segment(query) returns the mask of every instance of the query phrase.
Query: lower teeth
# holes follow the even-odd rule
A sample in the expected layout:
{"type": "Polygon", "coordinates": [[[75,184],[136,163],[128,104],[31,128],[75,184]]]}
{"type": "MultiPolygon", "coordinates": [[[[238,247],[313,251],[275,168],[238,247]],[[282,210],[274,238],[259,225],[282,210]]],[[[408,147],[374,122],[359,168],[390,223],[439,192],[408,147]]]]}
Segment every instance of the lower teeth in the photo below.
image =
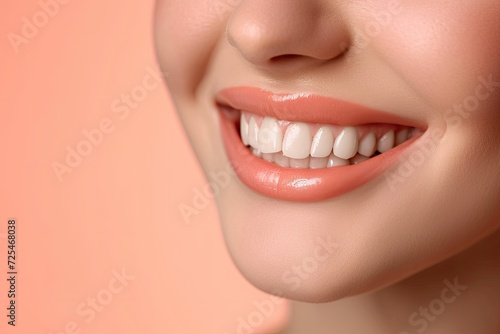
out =
{"type": "MultiPolygon", "coordinates": [[[[273,153],[262,153],[257,149],[250,146],[247,146],[253,155],[268,162],[273,163],[282,167],[291,168],[299,168],[316,169],[337,167],[341,166],[356,165],[379,155],[383,153],[377,151],[369,157],[362,155],[358,153],[353,157],[349,159],[343,159],[336,156],[332,153],[327,157],[323,158],[315,158],[310,156],[304,159],[294,159],[284,156],[283,152],[273,153]]],[[[412,133],[407,137],[410,138],[417,133],[412,133]]]]}
{"type": "Polygon", "coordinates": [[[348,160],[339,158],[332,154],[328,157],[324,158],[318,158],[310,157],[303,159],[292,159],[283,155],[282,152],[269,154],[270,153],[262,153],[257,149],[249,147],[254,156],[286,168],[303,168],[314,169],[327,168],[359,164],[367,160],[380,154],[378,151],[372,157],[366,157],[359,154],[348,160]]]}

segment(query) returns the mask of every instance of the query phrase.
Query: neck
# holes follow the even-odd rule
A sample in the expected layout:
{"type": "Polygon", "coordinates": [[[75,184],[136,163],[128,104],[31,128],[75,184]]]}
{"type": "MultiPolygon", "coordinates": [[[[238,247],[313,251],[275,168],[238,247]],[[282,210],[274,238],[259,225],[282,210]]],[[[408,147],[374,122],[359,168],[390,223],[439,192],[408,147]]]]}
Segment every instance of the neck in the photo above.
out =
{"type": "Polygon", "coordinates": [[[375,292],[345,299],[330,303],[316,304],[293,302],[291,320],[287,334],[309,333],[313,334],[332,333],[344,334],[355,333],[386,334],[390,333],[401,334],[496,334],[500,333],[500,231],[467,250],[448,260],[394,285],[375,292]]]}

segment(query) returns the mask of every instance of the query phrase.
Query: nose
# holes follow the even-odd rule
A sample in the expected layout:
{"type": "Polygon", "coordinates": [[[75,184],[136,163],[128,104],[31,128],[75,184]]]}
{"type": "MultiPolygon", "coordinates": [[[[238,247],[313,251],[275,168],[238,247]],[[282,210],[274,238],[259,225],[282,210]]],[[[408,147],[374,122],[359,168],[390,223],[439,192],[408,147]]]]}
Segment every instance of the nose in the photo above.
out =
{"type": "Polygon", "coordinates": [[[318,0],[243,0],[231,16],[228,22],[226,34],[229,42],[249,62],[260,68],[270,68],[278,64],[302,64],[321,63],[339,57],[350,43],[350,35],[341,15],[334,9],[334,5],[318,0]]]}

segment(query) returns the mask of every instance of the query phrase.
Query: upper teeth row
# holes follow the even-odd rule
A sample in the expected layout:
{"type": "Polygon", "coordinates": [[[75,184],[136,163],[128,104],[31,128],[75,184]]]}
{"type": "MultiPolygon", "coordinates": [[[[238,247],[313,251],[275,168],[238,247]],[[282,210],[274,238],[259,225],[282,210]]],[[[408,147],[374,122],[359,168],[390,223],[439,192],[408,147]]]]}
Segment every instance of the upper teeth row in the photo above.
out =
{"type": "Polygon", "coordinates": [[[374,132],[369,133],[360,141],[357,128],[353,126],[346,126],[335,139],[332,127],[327,125],[321,126],[313,136],[309,124],[298,122],[289,124],[283,132],[277,119],[270,117],[264,117],[259,128],[256,118],[250,115],[249,122],[242,112],[240,123],[241,138],[244,145],[249,145],[263,153],[276,153],[281,151],[284,156],[293,159],[304,159],[310,156],[316,158],[326,158],[332,153],[336,156],[343,159],[350,159],[358,153],[369,158],[377,151],[383,153],[409,139],[409,128],[404,128],[397,132],[390,130],[377,140],[374,132]]]}

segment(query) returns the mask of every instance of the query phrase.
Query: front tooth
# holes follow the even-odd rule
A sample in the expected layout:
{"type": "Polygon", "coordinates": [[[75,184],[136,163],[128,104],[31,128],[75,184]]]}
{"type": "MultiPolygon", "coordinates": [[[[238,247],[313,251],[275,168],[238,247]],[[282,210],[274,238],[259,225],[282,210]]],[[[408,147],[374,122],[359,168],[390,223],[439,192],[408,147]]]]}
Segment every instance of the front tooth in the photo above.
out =
{"type": "Polygon", "coordinates": [[[293,168],[309,168],[309,160],[310,162],[309,156],[308,158],[302,159],[290,159],[290,167],[293,168]]]}
{"type": "Polygon", "coordinates": [[[328,168],[338,166],[345,166],[350,165],[350,164],[349,160],[342,159],[332,154],[329,155],[327,165],[328,168]]]}
{"type": "Polygon", "coordinates": [[[245,146],[247,146],[249,145],[248,138],[248,129],[249,127],[245,117],[242,112],[240,122],[240,133],[242,141],[245,146]]]}
{"type": "Polygon", "coordinates": [[[355,165],[365,161],[369,159],[369,157],[359,154],[356,155],[356,156],[350,159],[350,161],[351,165],[355,165]]]}
{"type": "Polygon", "coordinates": [[[317,132],[313,139],[311,147],[310,156],[317,158],[324,158],[329,156],[332,151],[334,139],[333,133],[330,127],[326,126],[322,126],[317,132]]]}
{"type": "Polygon", "coordinates": [[[261,153],[258,149],[254,148],[251,149],[254,156],[255,155],[257,157],[262,158],[262,154],[261,153]]]}
{"type": "Polygon", "coordinates": [[[248,141],[250,146],[256,149],[260,148],[259,147],[258,142],[259,133],[259,129],[256,121],[254,117],[251,117],[250,120],[249,124],[248,141]]]}
{"type": "Polygon", "coordinates": [[[393,148],[394,146],[395,139],[395,135],[393,130],[392,130],[388,132],[378,140],[377,146],[377,150],[381,153],[383,153],[393,148]]]}
{"type": "Polygon", "coordinates": [[[308,125],[303,123],[293,123],[287,127],[284,138],[283,142],[283,146],[282,150],[284,155],[290,158],[295,159],[304,159],[308,157],[310,152],[311,144],[312,139],[308,125]]]}
{"type": "Polygon", "coordinates": [[[279,152],[273,154],[273,161],[278,165],[284,167],[290,167],[290,159],[282,154],[283,153],[279,152]]]}
{"type": "Polygon", "coordinates": [[[368,157],[372,156],[375,152],[376,148],[376,142],[377,142],[375,134],[371,132],[364,138],[363,138],[359,144],[358,153],[364,156],[368,157]]]}
{"type": "Polygon", "coordinates": [[[262,159],[269,162],[273,162],[273,154],[269,153],[262,153],[262,159]]]}
{"type": "Polygon", "coordinates": [[[265,117],[262,121],[259,133],[258,140],[259,148],[262,153],[276,153],[281,151],[282,149],[283,134],[276,119],[269,117],[265,117]]]}
{"type": "Polygon", "coordinates": [[[313,169],[317,169],[326,168],[328,163],[328,157],[323,158],[319,158],[311,157],[310,160],[309,164],[309,168],[313,169]]]}
{"type": "Polygon", "coordinates": [[[345,127],[341,134],[337,137],[333,146],[333,153],[338,157],[344,159],[349,159],[356,155],[358,148],[358,133],[356,127],[345,127]]]}
{"type": "Polygon", "coordinates": [[[396,145],[399,145],[406,141],[408,136],[408,129],[406,128],[397,133],[396,138],[396,145]]]}

